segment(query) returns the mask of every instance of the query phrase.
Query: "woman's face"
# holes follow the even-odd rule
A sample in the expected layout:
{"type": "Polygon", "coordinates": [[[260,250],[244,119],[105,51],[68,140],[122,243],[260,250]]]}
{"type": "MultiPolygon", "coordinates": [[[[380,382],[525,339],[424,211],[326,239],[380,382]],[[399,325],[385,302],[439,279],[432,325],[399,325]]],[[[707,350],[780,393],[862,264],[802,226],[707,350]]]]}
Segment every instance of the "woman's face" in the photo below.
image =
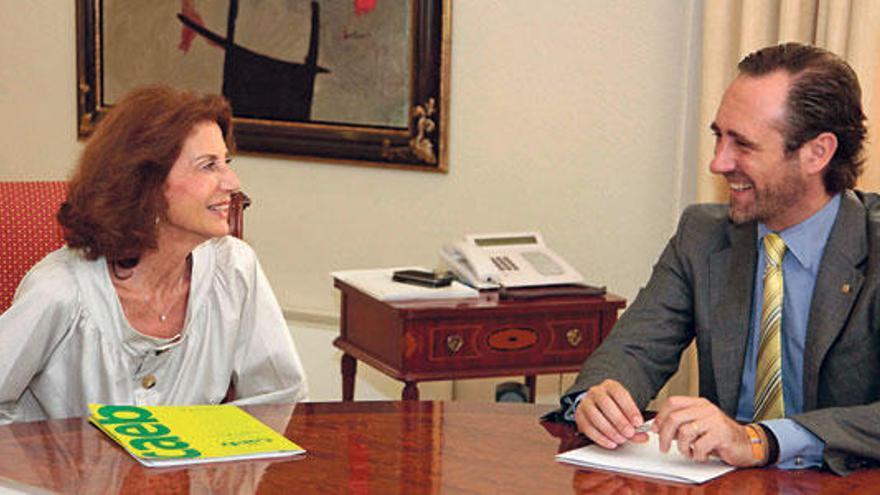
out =
{"type": "Polygon", "coordinates": [[[168,207],[165,217],[160,221],[160,234],[172,239],[198,244],[210,238],[226,235],[229,229],[227,220],[232,193],[240,188],[239,180],[229,165],[228,151],[219,126],[213,122],[204,122],[196,125],[184,142],[180,155],[173,165],[166,179],[164,192],[168,207]]]}

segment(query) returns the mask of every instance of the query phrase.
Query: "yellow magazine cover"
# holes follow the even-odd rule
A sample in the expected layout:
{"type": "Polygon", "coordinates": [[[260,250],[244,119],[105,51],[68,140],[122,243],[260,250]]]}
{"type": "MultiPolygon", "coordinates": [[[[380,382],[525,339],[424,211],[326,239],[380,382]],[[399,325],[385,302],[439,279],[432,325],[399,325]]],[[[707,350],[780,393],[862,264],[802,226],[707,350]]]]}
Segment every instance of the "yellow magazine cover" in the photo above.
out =
{"type": "Polygon", "coordinates": [[[234,405],[152,406],[89,404],[90,414],[89,421],[118,443],[142,464],[153,467],[163,467],[195,463],[291,456],[306,453],[302,448],[234,405]]]}

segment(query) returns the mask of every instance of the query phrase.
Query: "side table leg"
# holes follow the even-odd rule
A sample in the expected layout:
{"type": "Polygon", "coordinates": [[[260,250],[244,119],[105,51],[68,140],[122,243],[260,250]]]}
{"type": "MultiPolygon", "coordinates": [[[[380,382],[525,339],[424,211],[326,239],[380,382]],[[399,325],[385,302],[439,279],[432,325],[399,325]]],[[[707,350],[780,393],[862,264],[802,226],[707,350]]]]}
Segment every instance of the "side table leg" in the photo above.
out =
{"type": "Polygon", "coordinates": [[[536,375],[525,375],[525,384],[529,390],[528,403],[535,403],[536,391],[536,375]]]}
{"type": "Polygon", "coordinates": [[[352,401],[354,396],[354,389],[357,366],[357,360],[353,357],[343,352],[341,359],[342,389],[342,401],[352,401]]]}
{"type": "Polygon", "coordinates": [[[419,392],[417,386],[417,382],[413,382],[405,381],[405,385],[402,392],[402,400],[412,400],[417,401],[419,398],[419,392]]]}

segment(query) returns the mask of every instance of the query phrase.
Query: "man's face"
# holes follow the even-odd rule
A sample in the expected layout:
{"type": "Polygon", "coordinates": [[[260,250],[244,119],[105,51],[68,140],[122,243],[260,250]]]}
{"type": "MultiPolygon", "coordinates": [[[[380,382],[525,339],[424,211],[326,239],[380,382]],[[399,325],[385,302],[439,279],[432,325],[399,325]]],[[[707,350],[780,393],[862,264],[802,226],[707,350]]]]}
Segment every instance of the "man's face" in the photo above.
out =
{"type": "Polygon", "coordinates": [[[807,176],[802,169],[798,153],[785,154],[783,133],[785,113],[785,104],[791,77],[781,70],[767,75],[756,77],[741,75],[727,88],[711,128],[716,137],[714,155],[709,169],[714,173],[724,176],[729,186],[729,216],[736,224],[755,220],[763,222],[772,230],[782,230],[801,221],[807,204],[807,176]]]}

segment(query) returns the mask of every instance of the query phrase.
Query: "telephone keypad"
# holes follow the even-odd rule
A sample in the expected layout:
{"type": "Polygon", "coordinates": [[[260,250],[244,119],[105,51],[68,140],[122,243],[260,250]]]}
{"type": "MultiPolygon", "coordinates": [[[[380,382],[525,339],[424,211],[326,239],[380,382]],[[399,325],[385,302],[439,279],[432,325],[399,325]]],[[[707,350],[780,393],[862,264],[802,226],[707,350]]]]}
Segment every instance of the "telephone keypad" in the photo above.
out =
{"type": "Polygon", "coordinates": [[[516,271],[519,269],[513,261],[509,257],[505,256],[494,256],[490,259],[498,269],[502,271],[516,271]]]}

